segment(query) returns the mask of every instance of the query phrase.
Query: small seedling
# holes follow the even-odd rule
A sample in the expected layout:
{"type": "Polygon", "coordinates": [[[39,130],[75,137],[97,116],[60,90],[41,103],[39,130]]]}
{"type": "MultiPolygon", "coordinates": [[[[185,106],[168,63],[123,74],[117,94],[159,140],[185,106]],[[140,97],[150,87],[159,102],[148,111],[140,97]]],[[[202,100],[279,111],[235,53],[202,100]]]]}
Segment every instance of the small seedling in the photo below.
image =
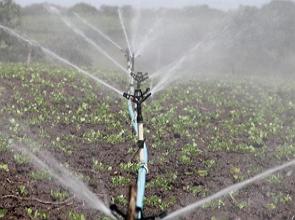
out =
{"type": "Polygon", "coordinates": [[[7,172],[9,172],[9,169],[8,164],[2,164],[4,163],[0,164],[0,170],[7,172]]]}
{"type": "Polygon", "coordinates": [[[21,185],[18,187],[18,191],[21,196],[27,196],[28,194],[28,192],[25,185],[21,185]]]}
{"type": "Polygon", "coordinates": [[[69,197],[69,195],[66,191],[56,190],[51,190],[51,193],[50,194],[53,200],[56,201],[61,201],[59,202],[63,201],[69,197]]]}
{"type": "Polygon", "coordinates": [[[121,186],[128,185],[130,183],[130,179],[127,178],[122,176],[115,176],[114,178],[113,176],[111,180],[113,185],[117,186],[121,186]]]}
{"type": "Polygon", "coordinates": [[[68,215],[69,219],[70,220],[86,220],[86,218],[84,214],[77,213],[72,211],[70,211],[68,215]]]}
{"type": "Polygon", "coordinates": [[[4,218],[5,217],[7,213],[7,209],[0,208],[0,219],[4,218]]]}

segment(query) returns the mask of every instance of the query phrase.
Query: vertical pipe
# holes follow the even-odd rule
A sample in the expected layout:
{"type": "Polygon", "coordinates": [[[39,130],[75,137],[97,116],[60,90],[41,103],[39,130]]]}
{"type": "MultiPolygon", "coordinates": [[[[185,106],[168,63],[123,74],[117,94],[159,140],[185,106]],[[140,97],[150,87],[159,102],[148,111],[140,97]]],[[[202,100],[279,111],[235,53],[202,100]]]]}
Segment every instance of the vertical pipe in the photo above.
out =
{"type": "MultiPolygon", "coordinates": [[[[144,203],[145,186],[146,182],[146,176],[148,173],[148,167],[147,169],[148,161],[148,152],[146,143],[144,143],[144,147],[140,151],[141,159],[140,163],[140,167],[138,171],[137,190],[136,202],[136,206],[139,210],[143,211],[144,203]]],[[[129,115],[132,121],[132,126],[135,131],[137,135],[139,134],[137,121],[136,120],[136,114],[133,109],[132,104],[132,103],[129,99],[128,103],[128,107],[129,115]]],[[[143,217],[141,212],[138,212],[137,218],[140,219],[143,217]]]]}
{"type": "MultiPolygon", "coordinates": [[[[137,219],[141,219],[143,217],[142,214],[143,209],[144,205],[144,196],[145,192],[146,176],[148,172],[148,152],[147,147],[144,141],[144,131],[143,124],[142,122],[138,123],[137,122],[137,115],[135,111],[134,110],[133,105],[131,100],[128,100],[128,107],[129,115],[131,119],[132,123],[132,126],[138,137],[138,141],[141,141],[143,144],[143,148],[139,149],[140,161],[140,167],[138,171],[137,187],[136,202],[136,207],[138,211],[137,215],[137,219]]],[[[130,74],[134,72],[134,55],[127,51],[128,65],[128,69],[130,74]]],[[[130,82],[130,94],[134,94],[134,81],[133,77],[131,77],[130,82]]]]}

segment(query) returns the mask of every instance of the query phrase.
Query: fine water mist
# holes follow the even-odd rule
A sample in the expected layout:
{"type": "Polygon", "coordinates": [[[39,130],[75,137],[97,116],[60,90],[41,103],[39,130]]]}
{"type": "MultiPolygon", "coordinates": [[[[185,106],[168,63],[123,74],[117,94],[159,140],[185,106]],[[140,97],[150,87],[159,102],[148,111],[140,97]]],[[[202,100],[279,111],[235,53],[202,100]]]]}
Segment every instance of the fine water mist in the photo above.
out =
{"type": "Polygon", "coordinates": [[[84,201],[87,206],[92,209],[97,210],[110,217],[113,219],[115,219],[111,212],[109,208],[106,207],[103,203],[94,193],[90,191],[88,187],[70,171],[67,169],[56,160],[54,158],[49,152],[42,152],[34,153],[26,144],[20,143],[12,143],[10,147],[14,150],[20,152],[31,160],[32,163],[38,168],[43,170],[47,172],[57,181],[64,187],[73,193],[79,200],[84,201]]]}
{"type": "Polygon", "coordinates": [[[13,36],[23,41],[31,46],[34,46],[41,49],[44,53],[57,60],[75,69],[80,73],[92,79],[96,82],[103,85],[108,88],[115,92],[120,96],[124,93],[105,82],[98,78],[94,76],[88,72],[82,69],[76,65],[72,63],[64,58],[63,58],[47,48],[46,48],[42,46],[37,42],[36,41],[32,41],[20,35],[13,30],[0,24],[0,29],[1,29],[13,36]]]}
{"type": "Polygon", "coordinates": [[[135,57],[143,56],[146,48],[147,47],[152,44],[153,40],[157,38],[158,37],[157,32],[160,28],[162,24],[164,17],[164,15],[165,11],[161,11],[159,16],[157,16],[156,20],[152,25],[147,31],[143,38],[139,43],[138,47],[136,47],[136,50],[135,57]]]}
{"type": "Polygon", "coordinates": [[[118,44],[114,41],[107,35],[102,31],[98,28],[88,22],[87,20],[77,13],[74,13],[75,16],[83,23],[97,33],[102,37],[108,41],[114,46],[120,50],[121,51],[124,49],[118,44]]]}
{"type": "Polygon", "coordinates": [[[118,8],[118,15],[120,22],[124,35],[128,48],[129,52],[129,54],[132,54],[133,53],[129,39],[126,28],[123,17],[122,13],[120,8],[118,8]]]}
{"type": "Polygon", "coordinates": [[[213,200],[217,199],[239,190],[253,183],[266,178],[271,175],[275,173],[288,168],[292,166],[295,166],[295,160],[292,160],[292,161],[284,163],[284,164],[274,167],[265,171],[264,172],[244,181],[233,185],[226,188],[210,196],[199,201],[188,206],[173,212],[164,218],[164,220],[173,219],[177,219],[182,216],[189,213],[193,212],[196,208],[201,207],[206,204],[212,201],[213,200]]]}
{"type": "MultiPolygon", "coordinates": [[[[68,8],[56,7],[46,4],[41,4],[45,12],[36,16],[37,10],[23,17],[23,24],[9,27],[0,23],[0,29],[12,36],[11,39],[17,39],[16,48],[19,40],[27,44],[22,55],[24,59],[29,53],[25,50],[34,49],[76,70],[80,74],[89,78],[113,91],[117,95],[122,97],[123,92],[83,69],[87,68],[100,68],[105,65],[113,69],[118,69],[125,74],[129,75],[129,71],[123,66],[124,52],[135,55],[135,72],[149,72],[152,96],[165,89],[174,82],[179,82],[189,79],[200,80],[207,76],[217,79],[227,76],[235,78],[242,78],[251,74],[265,79],[271,74],[283,78],[294,75],[295,63],[295,47],[293,43],[295,36],[295,3],[290,1],[273,1],[260,8],[256,7],[242,6],[236,10],[223,11],[204,6],[192,6],[181,8],[168,8],[154,9],[139,7],[135,9],[131,6],[103,6],[99,9],[83,3],[77,7],[68,8]],[[44,31],[43,25],[50,24],[48,30],[44,31]],[[30,38],[18,33],[28,33],[30,38]],[[58,50],[49,48],[60,48],[58,53],[52,52],[58,50]],[[35,41],[30,39],[40,39],[35,41]]],[[[74,173],[67,169],[48,152],[44,151],[35,152],[25,144],[11,141],[11,148],[27,156],[36,167],[46,171],[64,187],[69,190],[89,207],[99,211],[114,219],[110,210],[74,173]]],[[[231,104],[225,108],[217,102],[219,90],[214,86],[214,92],[210,93],[196,83],[196,89],[202,89],[201,101],[208,94],[212,94],[213,98],[208,96],[208,100],[201,103],[198,97],[191,96],[193,100],[187,104],[190,109],[176,103],[163,102],[159,112],[153,109],[149,107],[149,111],[158,112],[157,116],[162,117],[166,107],[184,107],[190,114],[187,119],[199,121],[199,116],[203,122],[203,115],[211,121],[197,124],[209,130],[221,121],[229,122],[223,115],[228,115],[232,118],[237,114],[237,120],[244,119],[244,113],[238,116],[239,110],[245,106],[231,104]]],[[[255,182],[260,181],[279,171],[295,166],[295,160],[276,166],[242,182],[229,186],[225,184],[224,189],[207,197],[169,214],[165,219],[177,219],[190,213],[210,202],[246,187],[255,182]]],[[[293,103],[287,103],[285,94],[280,96],[279,92],[273,96],[267,93],[270,104],[275,98],[282,102],[274,102],[268,110],[273,114],[272,109],[282,105],[288,106],[288,109],[281,108],[280,114],[292,115],[293,103]]],[[[270,135],[284,126],[284,119],[275,127],[271,127],[273,122],[272,116],[265,115],[265,121],[254,128],[255,137],[261,139],[260,125],[265,127],[265,135],[270,135]]],[[[180,123],[179,128],[175,126],[168,127],[170,132],[175,130],[182,142],[193,137],[182,133],[190,132],[191,126],[184,127],[184,123],[180,123]]],[[[210,148],[215,137],[216,143],[220,142],[217,131],[207,139],[200,137],[202,143],[199,148],[210,148]]],[[[241,142],[237,137],[237,142],[255,146],[256,142],[252,144],[247,135],[248,128],[241,142]]],[[[233,93],[229,100],[239,99],[239,92],[224,88],[227,93],[233,93]]],[[[162,135],[157,144],[168,139],[162,131],[157,134],[151,134],[155,139],[162,135]]],[[[256,122],[256,111],[251,112],[245,118],[256,122]]],[[[175,97],[181,99],[179,91],[175,91],[175,97]]],[[[113,78],[111,70],[109,75],[105,74],[107,79],[113,78]]],[[[93,123],[99,134],[100,125],[93,123]]],[[[126,128],[126,122],[121,128],[115,124],[120,130],[126,128]]],[[[190,86],[195,87],[194,81],[190,80],[190,86]]],[[[108,121],[103,124],[103,129],[108,126],[108,121]]],[[[167,101],[164,93],[161,101],[167,101]]],[[[245,97],[252,96],[252,90],[245,97]]],[[[107,110],[112,108],[105,108],[104,113],[108,114],[107,110]]],[[[0,39],[0,50],[2,46],[2,39],[0,39]]],[[[261,113],[267,109],[260,108],[261,113]]],[[[166,126],[164,122],[158,126],[166,126]]],[[[253,109],[258,108],[253,103],[253,109]]],[[[292,127],[294,123],[286,126],[292,127]]],[[[112,128],[112,132],[118,131],[112,128]]],[[[107,101],[112,100],[107,97],[107,101]]]]}
{"type": "Polygon", "coordinates": [[[139,1],[138,0],[138,5],[134,7],[133,11],[134,9],[133,17],[130,23],[131,23],[130,31],[131,33],[131,45],[134,51],[136,51],[138,47],[138,43],[139,27],[141,24],[141,19],[142,15],[141,4],[143,2],[139,1]]]}
{"type": "Polygon", "coordinates": [[[173,62],[162,68],[151,75],[152,78],[158,78],[159,80],[152,89],[152,93],[155,94],[160,91],[166,88],[169,84],[183,76],[184,73],[180,74],[180,71],[185,72],[189,66],[188,63],[193,62],[193,58],[201,56],[207,57],[208,55],[206,53],[211,50],[212,50],[218,38],[221,38],[226,36],[229,29],[230,25],[229,21],[225,20],[221,23],[224,23],[224,27],[219,30],[212,31],[199,42],[198,42],[191,48],[187,51],[180,57],[173,62]]]}
{"type": "MultiPolygon", "coordinates": [[[[81,37],[87,42],[95,48],[99,52],[105,56],[107,58],[120,69],[127,74],[128,74],[128,71],[117,61],[103,49],[96,43],[88,37],[79,29],[71,22],[59,13],[54,13],[58,16],[59,16],[63,23],[75,33],[81,37]]],[[[48,10],[49,12],[53,10],[48,10]]]]}

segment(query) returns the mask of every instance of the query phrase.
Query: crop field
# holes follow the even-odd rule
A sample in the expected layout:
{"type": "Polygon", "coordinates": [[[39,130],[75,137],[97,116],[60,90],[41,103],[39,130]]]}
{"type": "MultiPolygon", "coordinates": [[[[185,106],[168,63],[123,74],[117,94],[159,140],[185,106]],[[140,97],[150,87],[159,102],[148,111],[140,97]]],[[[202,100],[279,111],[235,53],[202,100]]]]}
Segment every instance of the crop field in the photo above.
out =
{"type": "MultiPolygon", "coordinates": [[[[14,145],[27,145],[32,151],[47,150],[60,162],[88,185],[91,190],[106,204],[116,203],[124,210],[127,204],[128,185],[136,181],[138,164],[136,158],[136,139],[132,133],[126,101],[103,87],[71,70],[58,67],[36,64],[29,67],[19,64],[0,64],[0,116],[1,120],[0,159],[0,219],[66,219],[73,220],[96,219],[104,220],[108,219],[76,199],[74,194],[57,184],[50,174],[32,165],[30,159],[9,146],[13,139],[14,145]]],[[[295,87],[294,80],[285,81],[270,78],[267,82],[255,78],[247,77],[237,79],[231,76],[212,78],[208,77],[175,84],[151,98],[145,106],[144,111],[147,144],[149,148],[149,172],[146,189],[145,210],[147,215],[158,214],[163,211],[172,211],[208,196],[230,185],[247,179],[269,168],[295,158],[295,87]]],[[[185,219],[208,219],[212,220],[239,219],[294,219],[295,201],[295,179],[293,170],[287,169],[223,198],[215,200],[198,209],[185,219]]],[[[123,75],[114,72],[99,76],[127,91],[128,84],[123,75]]]]}
{"type": "Polygon", "coordinates": [[[126,5],[127,0],[122,0],[116,6],[105,0],[94,2],[83,0],[79,3],[50,0],[46,3],[16,0],[0,0],[0,220],[177,220],[295,220],[295,83],[294,70],[295,66],[294,27],[295,4],[292,0],[278,1],[265,0],[245,3],[238,1],[227,3],[208,1],[203,5],[185,1],[175,1],[175,5],[167,0],[152,3],[139,1],[126,5]]]}

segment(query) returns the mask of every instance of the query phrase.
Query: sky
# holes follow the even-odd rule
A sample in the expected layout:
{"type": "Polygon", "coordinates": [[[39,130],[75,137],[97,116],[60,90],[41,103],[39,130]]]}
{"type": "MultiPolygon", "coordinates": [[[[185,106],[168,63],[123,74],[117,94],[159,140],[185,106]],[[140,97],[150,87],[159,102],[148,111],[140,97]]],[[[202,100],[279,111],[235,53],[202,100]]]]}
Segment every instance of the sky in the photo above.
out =
{"type": "Polygon", "coordinates": [[[14,1],[22,5],[28,5],[34,3],[40,3],[45,2],[52,3],[65,6],[70,6],[80,2],[85,2],[98,7],[103,4],[110,5],[127,5],[125,4],[134,5],[140,5],[144,7],[160,7],[164,6],[169,7],[180,7],[192,5],[202,5],[206,4],[211,7],[226,10],[237,8],[241,5],[247,5],[260,6],[267,3],[272,0],[16,0],[14,1]]]}

